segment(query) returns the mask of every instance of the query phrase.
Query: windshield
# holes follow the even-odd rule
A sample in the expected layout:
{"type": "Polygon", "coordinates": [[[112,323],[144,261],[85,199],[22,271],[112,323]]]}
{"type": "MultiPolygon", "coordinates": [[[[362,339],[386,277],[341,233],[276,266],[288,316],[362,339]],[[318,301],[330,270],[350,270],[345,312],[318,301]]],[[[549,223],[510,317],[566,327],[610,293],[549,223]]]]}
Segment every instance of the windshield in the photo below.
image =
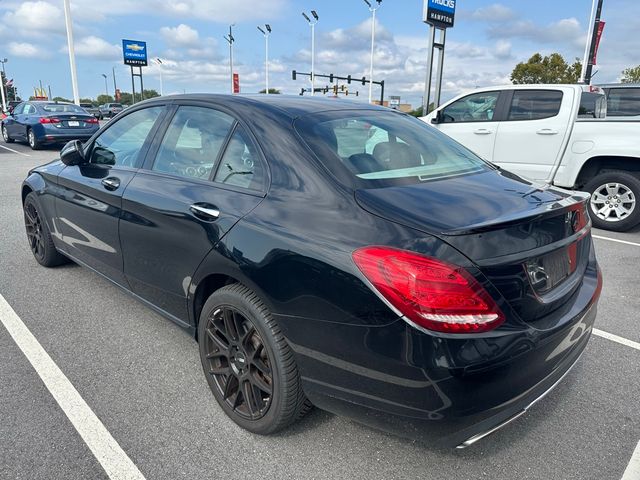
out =
{"type": "Polygon", "coordinates": [[[341,176],[339,170],[351,177],[352,182],[364,188],[419,183],[459,175],[487,171],[491,167],[464,147],[425,123],[412,117],[392,112],[350,111],[341,110],[311,115],[297,120],[295,124],[296,130],[327,168],[341,176]]]}
{"type": "Polygon", "coordinates": [[[57,113],[85,113],[84,109],[76,105],[72,104],[46,104],[41,106],[42,110],[46,112],[57,113]]]}

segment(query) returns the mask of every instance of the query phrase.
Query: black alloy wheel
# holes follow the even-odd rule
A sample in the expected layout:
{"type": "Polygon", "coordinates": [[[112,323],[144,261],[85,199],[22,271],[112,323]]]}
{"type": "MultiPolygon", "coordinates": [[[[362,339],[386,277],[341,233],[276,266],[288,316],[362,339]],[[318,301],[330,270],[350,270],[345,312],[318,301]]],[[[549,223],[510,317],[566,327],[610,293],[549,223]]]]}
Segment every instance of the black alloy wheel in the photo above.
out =
{"type": "Polygon", "coordinates": [[[239,311],[231,305],[225,305],[217,308],[207,320],[205,344],[206,357],[209,361],[209,373],[213,378],[219,393],[230,408],[241,417],[251,420],[261,419],[269,408],[273,393],[273,380],[270,359],[262,339],[251,322],[239,311]]]}
{"type": "Polygon", "coordinates": [[[286,427],[306,414],[313,407],[304,394],[302,384],[293,353],[279,327],[266,307],[255,293],[242,284],[230,284],[215,291],[205,302],[199,317],[198,336],[201,361],[206,378],[214,397],[228,416],[241,427],[258,434],[271,434],[286,427]]]}
{"type": "Polygon", "coordinates": [[[68,258],[57,251],[48,227],[41,215],[35,193],[31,192],[26,196],[23,207],[26,232],[29,245],[34,257],[38,263],[46,267],[52,267],[69,262],[68,258]]]}

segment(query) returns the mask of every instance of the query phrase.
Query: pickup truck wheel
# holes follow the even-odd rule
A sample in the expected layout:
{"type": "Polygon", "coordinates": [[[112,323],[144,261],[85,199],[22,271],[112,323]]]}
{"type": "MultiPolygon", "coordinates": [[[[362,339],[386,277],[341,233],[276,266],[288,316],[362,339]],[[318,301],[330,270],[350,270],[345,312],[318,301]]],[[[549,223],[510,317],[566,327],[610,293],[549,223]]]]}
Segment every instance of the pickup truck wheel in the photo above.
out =
{"type": "Polygon", "coordinates": [[[637,202],[640,198],[640,178],[628,172],[622,171],[613,171],[599,174],[586,185],[585,189],[592,194],[590,202],[590,214],[594,227],[602,229],[616,231],[626,231],[640,223],[640,206],[637,202]]]}

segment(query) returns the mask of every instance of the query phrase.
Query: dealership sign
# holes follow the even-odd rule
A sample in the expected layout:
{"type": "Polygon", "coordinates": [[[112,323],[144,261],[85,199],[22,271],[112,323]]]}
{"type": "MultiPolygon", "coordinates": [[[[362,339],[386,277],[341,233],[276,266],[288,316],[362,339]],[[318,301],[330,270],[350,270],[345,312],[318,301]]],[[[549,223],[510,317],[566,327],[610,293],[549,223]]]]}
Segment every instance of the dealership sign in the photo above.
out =
{"type": "Polygon", "coordinates": [[[423,21],[436,27],[443,28],[453,27],[454,23],[456,3],[456,0],[424,0],[424,10],[423,21]]]}
{"type": "Polygon", "coordinates": [[[147,51],[146,42],[141,41],[127,40],[123,39],[122,42],[124,64],[135,66],[147,66],[147,51]]]}

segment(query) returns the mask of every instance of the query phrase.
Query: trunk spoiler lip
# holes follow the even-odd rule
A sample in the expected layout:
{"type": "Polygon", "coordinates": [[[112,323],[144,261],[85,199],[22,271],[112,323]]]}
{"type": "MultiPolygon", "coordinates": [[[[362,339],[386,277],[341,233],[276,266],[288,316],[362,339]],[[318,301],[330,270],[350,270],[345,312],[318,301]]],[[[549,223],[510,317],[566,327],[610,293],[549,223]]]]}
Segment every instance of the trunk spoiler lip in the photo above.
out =
{"type": "MultiPolygon", "coordinates": [[[[592,195],[586,192],[570,191],[568,196],[562,199],[540,205],[543,210],[538,209],[529,215],[521,215],[507,216],[457,229],[450,230],[439,232],[445,237],[450,237],[481,233],[509,227],[531,222],[547,217],[551,213],[560,215],[571,210],[577,205],[586,204],[592,195]]],[[[535,188],[523,195],[530,195],[539,190],[539,188],[535,188]]]]}

